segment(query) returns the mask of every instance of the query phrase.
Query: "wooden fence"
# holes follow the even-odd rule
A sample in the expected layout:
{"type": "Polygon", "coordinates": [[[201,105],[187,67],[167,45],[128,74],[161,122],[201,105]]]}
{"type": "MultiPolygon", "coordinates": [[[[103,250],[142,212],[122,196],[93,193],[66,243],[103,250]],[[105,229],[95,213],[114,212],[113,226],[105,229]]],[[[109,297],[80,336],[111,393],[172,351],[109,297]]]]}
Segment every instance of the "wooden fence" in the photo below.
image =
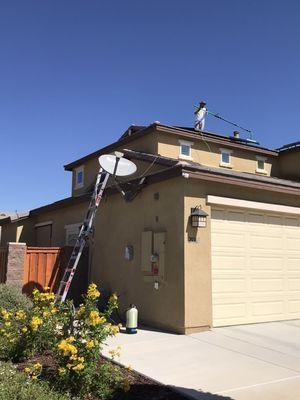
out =
{"type": "Polygon", "coordinates": [[[0,283],[5,283],[6,279],[6,275],[7,257],[7,247],[0,247],[0,283]]]}
{"type": "Polygon", "coordinates": [[[24,283],[23,292],[30,294],[34,288],[42,289],[46,286],[50,287],[51,290],[55,290],[58,282],[61,277],[62,272],[66,264],[65,259],[65,248],[57,247],[27,247],[24,269],[24,283]]]}
{"type": "MultiPolygon", "coordinates": [[[[46,286],[50,287],[51,291],[56,292],[63,273],[66,267],[72,251],[72,247],[27,247],[24,269],[24,278],[23,293],[31,294],[34,288],[41,290],[46,286]]],[[[80,295],[86,290],[88,279],[88,249],[85,249],[81,259],[75,276],[73,280],[70,292],[70,296],[75,300],[80,300],[80,295]]]]}

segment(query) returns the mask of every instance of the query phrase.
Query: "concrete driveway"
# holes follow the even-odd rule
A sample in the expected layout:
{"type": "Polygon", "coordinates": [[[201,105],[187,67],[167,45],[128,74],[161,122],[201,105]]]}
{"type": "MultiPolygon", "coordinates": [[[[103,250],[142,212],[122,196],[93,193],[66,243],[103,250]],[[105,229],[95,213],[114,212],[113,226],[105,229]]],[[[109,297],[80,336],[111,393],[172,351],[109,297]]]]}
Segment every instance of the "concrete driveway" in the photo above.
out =
{"type": "Polygon", "coordinates": [[[211,331],[185,336],[140,329],[137,335],[118,334],[116,338],[110,339],[104,353],[108,355],[108,349],[121,345],[121,357],[120,362],[162,383],[174,386],[179,390],[197,399],[218,400],[226,399],[245,400],[296,400],[300,398],[300,320],[288,321],[220,328],[216,328],[211,331]]]}

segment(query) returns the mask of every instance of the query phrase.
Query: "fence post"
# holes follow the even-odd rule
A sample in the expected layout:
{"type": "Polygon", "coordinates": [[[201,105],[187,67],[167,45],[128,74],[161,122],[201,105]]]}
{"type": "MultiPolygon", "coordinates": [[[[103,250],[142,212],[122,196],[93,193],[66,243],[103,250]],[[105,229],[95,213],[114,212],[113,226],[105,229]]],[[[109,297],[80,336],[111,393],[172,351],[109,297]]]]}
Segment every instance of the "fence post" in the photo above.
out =
{"type": "Polygon", "coordinates": [[[26,243],[18,243],[8,242],[7,269],[6,282],[13,284],[22,288],[24,279],[24,269],[26,254],[26,243]]]}

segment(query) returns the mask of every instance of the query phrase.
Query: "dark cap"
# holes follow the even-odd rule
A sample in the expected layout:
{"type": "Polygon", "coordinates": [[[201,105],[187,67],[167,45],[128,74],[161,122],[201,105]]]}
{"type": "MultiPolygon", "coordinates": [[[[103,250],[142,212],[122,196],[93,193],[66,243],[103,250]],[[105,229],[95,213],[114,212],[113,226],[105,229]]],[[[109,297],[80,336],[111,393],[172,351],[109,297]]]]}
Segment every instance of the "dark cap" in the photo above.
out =
{"type": "Polygon", "coordinates": [[[201,100],[199,104],[203,104],[206,105],[206,102],[202,100],[202,102],[201,100]]]}

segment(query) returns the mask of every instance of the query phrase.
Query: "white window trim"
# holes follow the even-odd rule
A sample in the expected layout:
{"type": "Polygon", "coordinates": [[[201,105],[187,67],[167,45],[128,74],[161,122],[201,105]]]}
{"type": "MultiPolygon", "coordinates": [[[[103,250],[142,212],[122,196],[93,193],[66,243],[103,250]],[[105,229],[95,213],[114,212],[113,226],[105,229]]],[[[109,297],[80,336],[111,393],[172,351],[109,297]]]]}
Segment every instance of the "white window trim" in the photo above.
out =
{"type": "Polygon", "coordinates": [[[267,174],[266,168],[262,169],[258,168],[258,161],[263,161],[264,163],[264,168],[265,166],[265,164],[267,160],[267,158],[265,157],[260,156],[256,156],[256,172],[259,173],[263,174],[267,174]]]}
{"type": "Polygon", "coordinates": [[[222,167],[232,168],[231,156],[232,156],[233,151],[229,149],[225,148],[221,148],[219,149],[220,151],[220,164],[218,164],[222,167]],[[226,163],[222,161],[222,156],[224,153],[229,155],[229,161],[230,159],[229,163],[226,163]]]}
{"type": "Polygon", "coordinates": [[[75,177],[74,189],[79,189],[83,187],[84,185],[84,165],[81,166],[74,169],[75,177]],[[81,183],[78,183],[77,180],[77,176],[78,172],[82,172],[82,174],[83,178],[81,183]]]}
{"type": "Polygon", "coordinates": [[[287,214],[300,215],[300,207],[296,207],[267,203],[251,201],[232,198],[221,197],[212,195],[207,195],[207,204],[219,205],[223,206],[236,207],[246,209],[258,210],[265,211],[281,213],[287,214]]]}
{"type": "Polygon", "coordinates": [[[179,158],[182,159],[189,160],[193,160],[192,155],[191,157],[191,149],[194,143],[189,141],[181,140],[179,140],[180,147],[180,151],[179,158]],[[190,155],[188,156],[185,155],[181,153],[181,145],[185,145],[190,147],[190,155]]]}
{"type": "Polygon", "coordinates": [[[38,223],[33,226],[36,228],[41,227],[49,225],[52,225],[53,223],[53,221],[48,221],[44,222],[38,223]]]}

